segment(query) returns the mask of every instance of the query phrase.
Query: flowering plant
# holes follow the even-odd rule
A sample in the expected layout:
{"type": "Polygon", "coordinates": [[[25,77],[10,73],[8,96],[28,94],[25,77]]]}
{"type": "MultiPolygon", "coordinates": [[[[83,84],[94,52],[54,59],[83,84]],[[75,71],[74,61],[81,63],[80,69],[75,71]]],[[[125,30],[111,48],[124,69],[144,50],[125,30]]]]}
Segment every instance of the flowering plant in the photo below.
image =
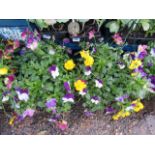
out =
{"type": "MultiPolygon", "coordinates": [[[[155,51],[152,47],[150,54],[148,51],[148,47],[145,45],[139,45],[137,52],[125,53],[119,48],[114,48],[110,47],[106,44],[97,44],[94,51],[83,44],[83,50],[76,53],[77,58],[69,56],[64,48],[50,41],[45,42],[40,40],[39,34],[32,34],[25,30],[22,35],[25,40],[25,45],[16,46],[17,42],[13,42],[13,49],[3,48],[5,50],[1,54],[1,64],[2,64],[4,57],[11,53],[13,57],[11,64],[8,68],[4,67],[0,67],[1,93],[1,100],[0,107],[9,104],[18,115],[20,119],[24,119],[27,116],[32,117],[37,108],[51,112],[54,118],[60,118],[60,114],[70,111],[73,105],[83,106],[88,114],[99,110],[103,110],[107,113],[116,113],[113,117],[114,120],[128,116],[133,112],[138,112],[144,108],[144,104],[140,100],[145,98],[155,91],[155,74],[154,65],[155,51]],[[14,68],[14,72],[7,71],[14,68]]],[[[63,119],[57,123],[64,129],[67,125],[63,119]]]]}

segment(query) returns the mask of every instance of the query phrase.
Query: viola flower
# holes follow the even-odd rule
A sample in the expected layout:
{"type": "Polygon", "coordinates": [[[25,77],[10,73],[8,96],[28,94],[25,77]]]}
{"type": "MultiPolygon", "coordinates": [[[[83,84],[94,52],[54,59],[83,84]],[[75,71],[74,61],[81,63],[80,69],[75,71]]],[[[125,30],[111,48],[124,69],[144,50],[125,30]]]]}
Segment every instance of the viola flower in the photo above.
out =
{"type": "Polygon", "coordinates": [[[89,76],[92,72],[91,71],[91,67],[89,66],[85,68],[85,73],[83,73],[87,76],[89,76]]]}
{"type": "Polygon", "coordinates": [[[151,56],[154,57],[155,57],[155,48],[152,48],[150,52],[151,56]]]}
{"type": "Polygon", "coordinates": [[[138,112],[142,110],[143,108],[144,110],[144,106],[143,103],[139,100],[141,99],[138,99],[132,102],[132,103],[134,106],[133,110],[136,112],[138,112]]]}
{"type": "Polygon", "coordinates": [[[6,75],[8,72],[8,68],[7,67],[3,67],[1,68],[0,69],[0,75],[6,75]]]}
{"type": "Polygon", "coordinates": [[[75,68],[75,64],[73,60],[71,59],[69,60],[66,62],[65,62],[64,66],[66,70],[73,70],[75,68]]]}
{"type": "Polygon", "coordinates": [[[52,109],[52,110],[56,108],[56,106],[57,102],[55,98],[51,98],[53,99],[48,100],[45,104],[48,109],[52,109]]]}
{"type": "Polygon", "coordinates": [[[91,102],[97,104],[100,102],[100,98],[98,96],[94,96],[91,98],[91,102]]]}
{"type": "Polygon", "coordinates": [[[113,120],[118,120],[119,118],[123,118],[127,117],[131,115],[132,114],[128,111],[127,111],[122,110],[117,113],[118,114],[113,115],[112,119],[113,117],[113,120]]]}
{"type": "Polygon", "coordinates": [[[2,102],[5,102],[9,100],[9,92],[7,91],[3,93],[2,98],[2,102]]]}
{"type": "Polygon", "coordinates": [[[57,124],[58,128],[62,130],[63,131],[67,129],[68,127],[68,125],[66,121],[64,120],[57,122],[57,124]]]}
{"type": "Polygon", "coordinates": [[[74,95],[72,94],[66,94],[62,99],[64,103],[67,102],[74,102],[74,95]]]}
{"type": "Polygon", "coordinates": [[[5,83],[8,89],[11,89],[13,82],[15,78],[15,76],[14,75],[10,75],[8,76],[4,79],[4,83],[5,83]]]}
{"type": "Polygon", "coordinates": [[[86,95],[87,91],[87,89],[83,89],[82,91],[79,91],[79,94],[82,96],[86,95]]]}
{"type": "Polygon", "coordinates": [[[20,44],[19,40],[15,40],[13,43],[13,47],[14,51],[15,49],[19,48],[20,44]]]}
{"type": "Polygon", "coordinates": [[[54,49],[52,48],[51,48],[48,53],[51,55],[54,55],[56,53],[54,49]]]}
{"type": "Polygon", "coordinates": [[[89,117],[93,115],[93,112],[89,111],[86,109],[84,111],[85,116],[89,117]]]}
{"type": "Polygon", "coordinates": [[[94,33],[95,35],[95,30],[91,30],[90,32],[89,30],[89,40],[90,40],[95,37],[94,33]]]}
{"type": "Polygon", "coordinates": [[[146,45],[139,45],[138,48],[138,52],[147,51],[145,50],[149,47],[146,45]]]}
{"type": "Polygon", "coordinates": [[[153,75],[152,75],[148,77],[149,87],[152,89],[149,91],[154,92],[155,92],[155,76],[153,75]]]}
{"type": "Polygon", "coordinates": [[[76,80],[78,81],[74,82],[74,86],[77,91],[81,91],[85,89],[86,87],[87,86],[85,81],[81,80],[76,80]]]}
{"type": "Polygon", "coordinates": [[[58,75],[59,77],[59,70],[57,66],[56,65],[52,65],[49,69],[49,71],[51,74],[51,76],[55,79],[58,75]]]}
{"type": "Polygon", "coordinates": [[[142,64],[141,60],[137,59],[133,60],[132,61],[130,65],[129,68],[130,69],[132,70],[137,68],[141,66],[142,64]]]}
{"type": "Polygon", "coordinates": [[[135,76],[140,75],[142,78],[147,76],[147,73],[145,73],[143,68],[141,66],[133,70],[133,73],[130,75],[135,76]]]}
{"type": "Polygon", "coordinates": [[[33,38],[29,38],[27,42],[27,43],[26,47],[32,50],[35,50],[38,46],[38,40],[33,38]]]}
{"type": "Polygon", "coordinates": [[[117,34],[114,34],[112,38],[113,38],[115,43],[118,45],[122,45],[124,43],[122,39],[122,38],[119,33],[115,33],[117,34]]]}
{"type": "Polygon", "coordinates": [[[118,62],[118,66],[120,69],[124,69],[125,68],[125,64],[122,62],[118,62]]]}
{"type": "Polygon", "coordinates": [[[88,56],[88,58],[87,56],[84,62],[84,63],[86,67],[90,67],[94,64],[94,60],[92,56],[88,56]]]}
{"type": "Polygon", "coordinates": [[[70,83],[68,82],[64,82],[64,87],[66,91],[66,92],[70,92],[71,90],[70,83]]]}
{"type": "Polygon", "coordinates": [[[115,111],[114,108],[110,107],[107,107],[105,110],[106,114],[110,114],[114,112],[115,111]]]}
{"type": "Polygon", "coordinates": [[[18,98],[20,101],[24,101],[27,102],[29,99],[29,93],[28,89],[24,89],[18,88],[17,87],[16,92],[18,96],[18,98]]]}
{"type": "Polygon", "coordinates": [[[85,59],[88,57],[89,57],[89,51],[82,50],[80,53],[81,57],[85,59]]]}
{"type": "Polygon", "coordinates": [[[118,102],[125,102],[123,101],[129,97],[126,93],[125,95],[123,95],[114,99],[118,102]]]}
{"type": "Polygon", "coordinates": [[[97,88],[102,88],[103,86],[103,81],[99,79],[96,79],[95,82],[97,88]]]}
{"type": "Polygon", "coordinates": [[[13,45],[7,45],[5,49],[5,55],[7,55],[14,52],[14,48],[13,45]]]}
{"type": "Polygon", "coordinates": [[[22,117],[23,119],[28,116],[31,117],[33,117],[35,110],[31,109],[27,109],[23,112],[22,117]]]}

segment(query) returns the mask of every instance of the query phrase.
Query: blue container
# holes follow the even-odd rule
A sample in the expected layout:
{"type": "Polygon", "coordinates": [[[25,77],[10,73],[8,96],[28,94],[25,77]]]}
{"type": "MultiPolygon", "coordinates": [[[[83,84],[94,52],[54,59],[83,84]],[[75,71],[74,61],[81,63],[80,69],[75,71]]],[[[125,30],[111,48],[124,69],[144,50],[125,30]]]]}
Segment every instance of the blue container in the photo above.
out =
{"type": "Polygon", "coordinates": [[[22,40],[21,35],[22,32],[27,28],[29,28],[31,31],[31,28],[28,21],[24,19],[0,19],[0,37],[4,39],[18,40],[22,40]]]}

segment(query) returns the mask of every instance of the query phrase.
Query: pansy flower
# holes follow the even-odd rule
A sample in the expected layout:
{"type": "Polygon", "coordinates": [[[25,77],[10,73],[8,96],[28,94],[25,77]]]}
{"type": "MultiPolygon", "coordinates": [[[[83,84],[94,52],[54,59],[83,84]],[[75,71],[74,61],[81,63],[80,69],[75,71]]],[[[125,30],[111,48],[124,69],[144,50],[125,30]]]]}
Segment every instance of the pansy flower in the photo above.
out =
{"type": "Polygon", "coordinates": [[[58,121],[57,124],[58,128],[62,130],[63,131],[67,129],[68,127],[68,123],[64,120],[60,121],[58,121]]]}
{"type": "Polygon", "coordinates": [[[100,98],[98,96],[94,96],[91,98],[91,102],[97,104],[100,102],[100,98]]]}
{"type": "Polygon", "coordinates": [[[119,68],[122,69],[126,68],[125,67],[125,64],[123,62],[119,62],[117,63],[119,68]]]}
{"type": "Polygon", "coordinates": [[[19,100],[22,101],[23,101],[27,102],[29,99],[29,93],[28,89],[26,89],[16,88],[16,92],[19,100]]]}
{"type": "Polygon", "coordinates": [[[79,91],[79,94],[82,96],[86,95],[87,91],[87,89],[83,89],[82,91],[79,91]]]}
{"type": "Polygon", "coordinates": [[[49,71],[51,74],[51,76],[55,79],[58,75],[59,77],[59,70],[57,66],[56,65],[52,65],[49,69],[49,71]]]}
{"type": "Polygon", "coordinates": [[[95,35],[95,30],[91,30],[90,32],[89,30],[89,40],[93,39],[95,37],[94,33],[95,35]]]}
{"type": "Polygon", "coordinates": [[[31,117],[33,117],[35,110],[31,109],[26,109],[23,113],[22,115],[23,119],[28,116],[31,117]]]}
{"type": "Polygon", "coordinates": [[[64,103],[67,102],[74,102],[74,95],[72,94],[66,94],[62,99],[64,103]]]}
{"type": "Polygon", "coordinates": [[[91,68],[90,66],[86,67],[85,68],[85,73],[83,73],[87,76],[88,76],[92,73],[91,68]]]}
{"type": "Polygon", "coordinates": [[[122,39],[122,38],[119,33],[117,33],[113,35],[114,42],[118,45],[122,45],[124,43],[122,39]]]}
{"type": "Polygon", "coordinates": [[[140,75],[142,78],[147,76],[147,74],[148,73],[144,72],[144,70],[141,66],[133,70],[133,73],[130,75],[135,76],[140,75]]]}
{"type": "Polygon", "coordinates": [[[103,86],[103,81],[99,79],[96,79],[95,82],[95,86],[98,88],[102,88],[103,86]]]}
{"type": "Polygon", "coordinates": [[[64,82],[64,87],[66,91],[66,92],[70,92],[71,90],[70,83],[68,82],[64,82]]]}
{"type": "Polygon", "coordinates": [[[45,103],[45,104],[48,109],[52,109],[52,110],[56,108],[56,106],[57,102],[55,98],[52,98],[45,103]]]}
{"type": "Polygon", "coordinates": [[[74,82],[74,86],[77,91],[81,91],[85,89],[87,86],[85,81],[83,80],[76,80],[78,81],[74,82]]]}
{"type": "Polygon", "coordinates": [[[9,100],[9,92],[7,91],[3,93],[2,96],[2,102],[5,102],[9,100]]]}
{"type": "Polygon", "coordinates": [[[152,48],[150,52],[151,56],[154,57],[155,57],[155,48],[152,48]]]}
{"type": "Polygon", "coordinates": [[[119,102],[124,102],[126,98],[127,99],[129,97],[126,93],[125,95],[120,96],[114,99],[119,102]]]}
{"type": "Polygon", "coordinates": [[[8,68],[7,67],[3,67],[1,68],[0,69],[0,75],[6,75],[8,72],[8,68]]]}
{"type": "Polygon", "coordinates": [[[4,82],[8,89],[11,89],[13,81],[15,80],[15,76],[14,75],[11,75],[7,76],[4,80],[4,82]]]}
{"type": "Polygon", "coordinates": [[[27,44],[26,47],[32,50],[35,50],[38,46],[38,40],[34,38],[30,38],[27,40],[27,44]]]}

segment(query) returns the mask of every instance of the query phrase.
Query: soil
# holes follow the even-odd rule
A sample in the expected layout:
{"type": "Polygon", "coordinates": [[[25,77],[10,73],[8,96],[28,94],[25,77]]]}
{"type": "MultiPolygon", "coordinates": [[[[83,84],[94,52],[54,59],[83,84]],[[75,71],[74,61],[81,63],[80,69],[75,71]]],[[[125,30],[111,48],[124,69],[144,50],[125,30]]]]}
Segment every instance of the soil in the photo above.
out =
{"type": "Polygon", "coordinates": [[[88,117],[83,114],[83,110],[79,107],[75,107],[67,117],[66,115],[66,119],[69,125],[68,129],[64,131],[59,130],[54,124],[48,121],[51,115],[43,112],[37,112],[34,116],[33,118],[27,118],[23,121],[13,126],[8,125],[8,118],[2,111],[0,114],[0,134],[3,135],[146,135],[155,134],[155,121],[154,106],[155,98],[154,98],[149,101],[145,102],[145,106],[146,108],[142,111],[138,113],[136,113],[131,116],[127,118],[116,121],[111,120],[111,115],[106,115],[102,112],[97,112],[92,116],[88,117]]]}

